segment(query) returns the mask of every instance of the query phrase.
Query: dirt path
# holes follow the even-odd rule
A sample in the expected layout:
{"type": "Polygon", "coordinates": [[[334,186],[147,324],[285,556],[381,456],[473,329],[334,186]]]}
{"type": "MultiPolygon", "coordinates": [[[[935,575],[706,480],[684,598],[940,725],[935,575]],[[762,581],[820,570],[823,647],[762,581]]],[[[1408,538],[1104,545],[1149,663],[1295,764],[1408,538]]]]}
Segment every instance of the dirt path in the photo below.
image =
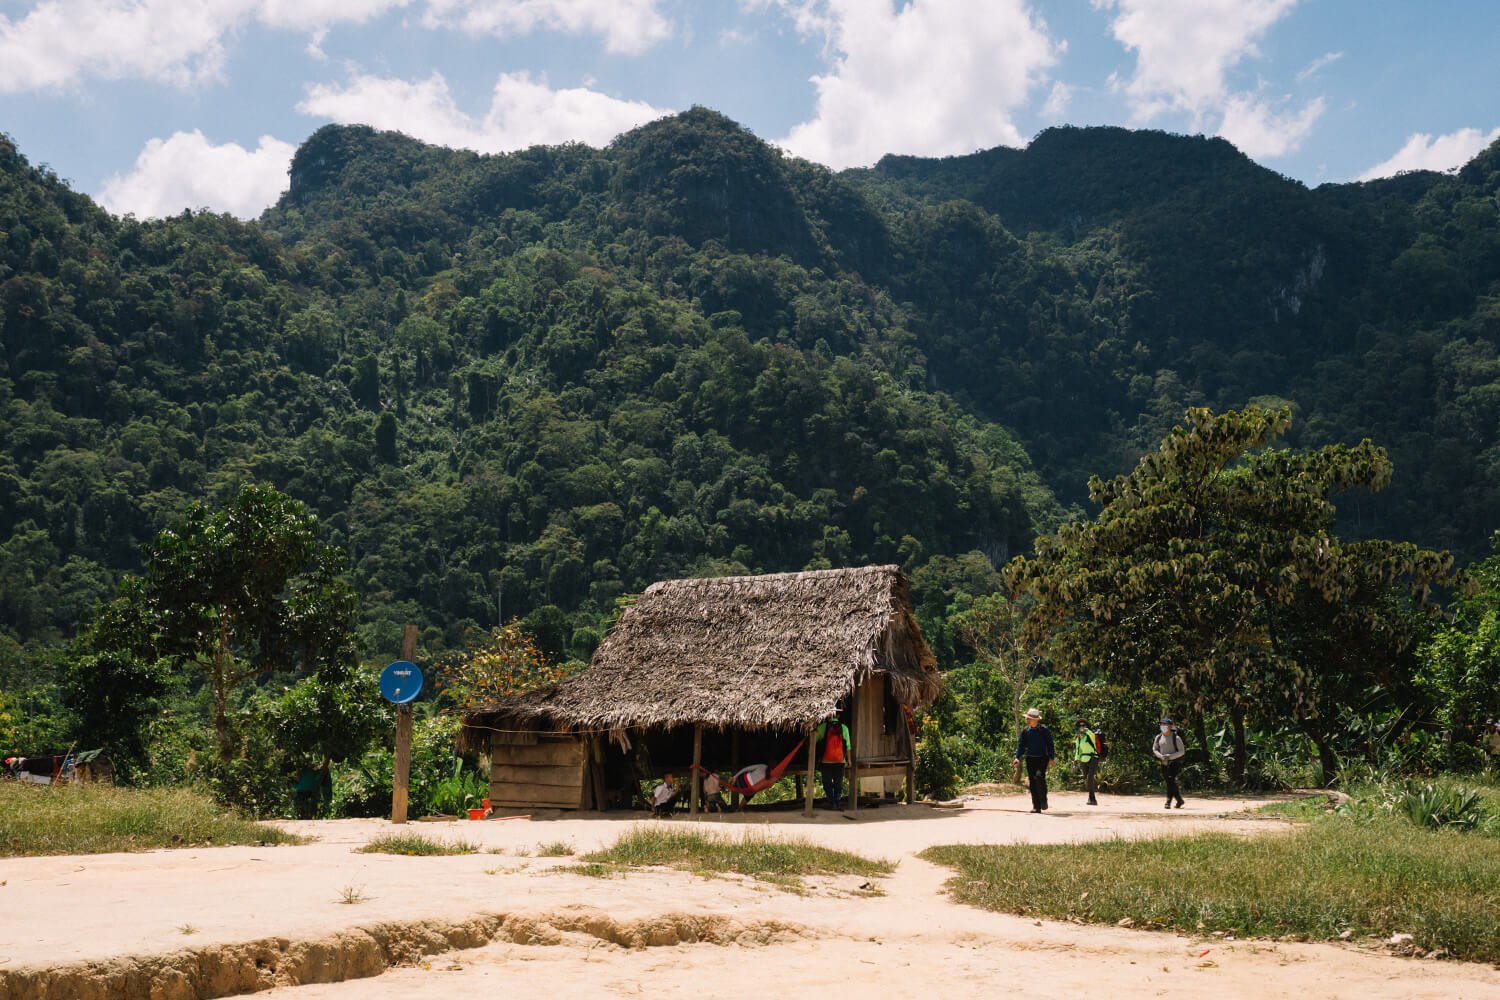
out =
{"type": "Polygon", "coordinates": [[[1083,841],[1203,829],[1274,834],[1282,824],[1244,816],[1250,800],[1197,800],[1181,811],[1156,812],[1153,799],[1111,799],[1091,810],[1060,794],[1050,812],[1036,817],[1018,795],[980,801],[958,811],[891,805],[849,821],[837,815],[706,818],[702,828],[759,826],[899,862],[877,898],[860,894],[857,879],[820,880],[802,896],[742,880],[656,870],[601,880],[567,872],[574,859],[536,857],[541,846],[563,842],[579,853],[610,843],[639,819],[597,817],[410,826],[435,837],[463,837],[494,853],[426,859],[350,853],[390,825],[372,820],[285,825],[321,837],[316,844],[292,848],[236,848],[0,861],[0,908],[28,929],[0,942],[0,998],[47,996],[31,987],[44,969],[67,965],[80,971],[67,996],[85,997],[101,975],[126,968],[165,997],[323,981],[273,990],[272,998],[441,996],[503,988],[507,996],[810,996],[862,981],[892,996],[984,995],[1031,982],[1118,997],[1155,996],[1204,986],[1220,996],[1500,998],[1500,971],[1472,964],[1401,959],[1344,946],[1215,941],[991,914],[949,902],[941,888],[950,873],[911,856],[931,844],[1083,841]]]}

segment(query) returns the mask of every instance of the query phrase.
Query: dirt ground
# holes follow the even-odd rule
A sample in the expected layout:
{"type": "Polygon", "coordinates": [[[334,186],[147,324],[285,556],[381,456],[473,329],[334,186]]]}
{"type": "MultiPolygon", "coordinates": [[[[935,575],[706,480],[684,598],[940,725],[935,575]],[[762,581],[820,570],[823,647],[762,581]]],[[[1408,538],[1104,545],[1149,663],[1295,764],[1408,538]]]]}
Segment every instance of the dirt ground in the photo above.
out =
{"type": "Polygon", "coordinates": [[[320,839],[306,846],[209,848],[132,854],[0,860],[0,910],[13,930],[0,943],[0,998],[187,997],[270,989],[267,996],[292,1000],[454,996],[479,991],[519,997],[627,996],[802,997],[864,984],[892,997],[989,996],[1031,986],[1115,997],[1154,997],[1190,990],[1217,996],[1500,998],[1500,972],[1488,965],[1403,958],[1346,945],[1227,940],[1002,916],[951,903],[942,890],[951,872],[913,857],[934,843],[1076,842],[1208,829],[1272,836],[1286,828],[1280,821],[1250,816],[1256,799],[1196,799],[1181,810],[1162,811],[1154,798],[1105,798],[1097,809],[1061,792],[1047,814],[1033,815],[1023,794],[968,801],[961,810],[887,804],[851,819],[825,811],[808,820],[796,813],[669,820],[714,829],[758,828],[897,861],[895,874],[872,884],[854,877],[815,880],[800,894],[746,880],[655,870],[604,879],[571,873],[574,857],[538,857],[543,846],[562,844],[580,854],[611,843],[641,817],[601,815],[408,825],[413,832],[476,843],[480,854],[426,858],[351,853],[392,825],[369,819],[281,824],[320,839]]]}

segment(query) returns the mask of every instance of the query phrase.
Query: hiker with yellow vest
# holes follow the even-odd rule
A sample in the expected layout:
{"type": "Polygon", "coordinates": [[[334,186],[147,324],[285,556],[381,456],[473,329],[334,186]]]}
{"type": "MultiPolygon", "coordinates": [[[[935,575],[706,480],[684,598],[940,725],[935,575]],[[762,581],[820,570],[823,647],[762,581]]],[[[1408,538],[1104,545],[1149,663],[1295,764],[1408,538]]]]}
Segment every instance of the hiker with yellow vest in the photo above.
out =
{"type": "Polygon", "coordinates": [[[848,727],[839,721],[837,715],[830,715],[828,719],[817,728],[814,738],[819,751],[819,770],[830,809],[842,810],[843,780],[846,763],[853,750],[850,743],[850,733],[848,727]]]}
{"type": "Polygon", "coordinates": [[[1088,796],[1087,805],[1097,805],[1097,774],[1101,753],[1099,738],[1084,719],[1079,719],[1076,724],[1077,732],[1075,747],[1075,758],[1080,767],[1088,796]]]}

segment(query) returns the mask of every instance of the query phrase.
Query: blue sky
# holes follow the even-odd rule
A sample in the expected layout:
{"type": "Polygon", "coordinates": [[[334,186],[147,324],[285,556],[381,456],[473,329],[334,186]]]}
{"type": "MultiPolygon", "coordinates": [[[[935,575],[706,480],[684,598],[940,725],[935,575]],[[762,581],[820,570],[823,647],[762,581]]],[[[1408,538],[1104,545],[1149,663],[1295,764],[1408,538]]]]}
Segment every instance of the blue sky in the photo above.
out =
{"type": "Polygon", "coordinates": [[[252,218],[279,196],[294,147],[325,122],[365,123],[406,132],[427,141],[494,152],[576,139],[600,146],[625,129],[696,103],[717,109],[794,154],[839,168],[871,164],[885,152],[944,156],[1002,144],[1020,146],[1050,124],[1111,124],[1223,135],[1261,164],[1312,185],[1387,175],[1409,168],[1452,169],[1500,136],[1500,2],[1456,0],[1441,4],[1291,0],[0,0],[0,126],[26,154],[117,211],[150,218],[201,206],[252,218]]]}

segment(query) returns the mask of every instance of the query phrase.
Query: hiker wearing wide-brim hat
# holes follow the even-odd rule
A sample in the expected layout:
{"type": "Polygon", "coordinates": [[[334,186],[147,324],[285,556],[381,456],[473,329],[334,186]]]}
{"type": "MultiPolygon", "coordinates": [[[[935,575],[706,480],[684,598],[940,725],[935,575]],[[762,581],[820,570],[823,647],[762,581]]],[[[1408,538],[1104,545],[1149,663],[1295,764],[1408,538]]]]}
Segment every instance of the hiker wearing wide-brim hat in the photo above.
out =
{"type": "Polygon", "coordinates": [[[1169,717],[1163,717],[1160,724],[1160,730],[1153,743],[1152,752],[1162,766],[1166,787],[1166,808],[1172,808],[1175,800],[1176,807],[1180,808],[1185,804],[1176,779],[1185,757],[1185,746],[1180,734],[1169,717]]]}
{"type": "Polygon", "coordinates": [[[1052,765],[1055,758],[1053,738],[1046,726],[1041,724],[1041,713],[1037,708],[1030,708],[1026,714],[1025,724],[1020,732],[1015,759],[1016,764],[1025,759],[1034,813],[1045,811],[1048,807],[1047,771],[1052,765]]]}

